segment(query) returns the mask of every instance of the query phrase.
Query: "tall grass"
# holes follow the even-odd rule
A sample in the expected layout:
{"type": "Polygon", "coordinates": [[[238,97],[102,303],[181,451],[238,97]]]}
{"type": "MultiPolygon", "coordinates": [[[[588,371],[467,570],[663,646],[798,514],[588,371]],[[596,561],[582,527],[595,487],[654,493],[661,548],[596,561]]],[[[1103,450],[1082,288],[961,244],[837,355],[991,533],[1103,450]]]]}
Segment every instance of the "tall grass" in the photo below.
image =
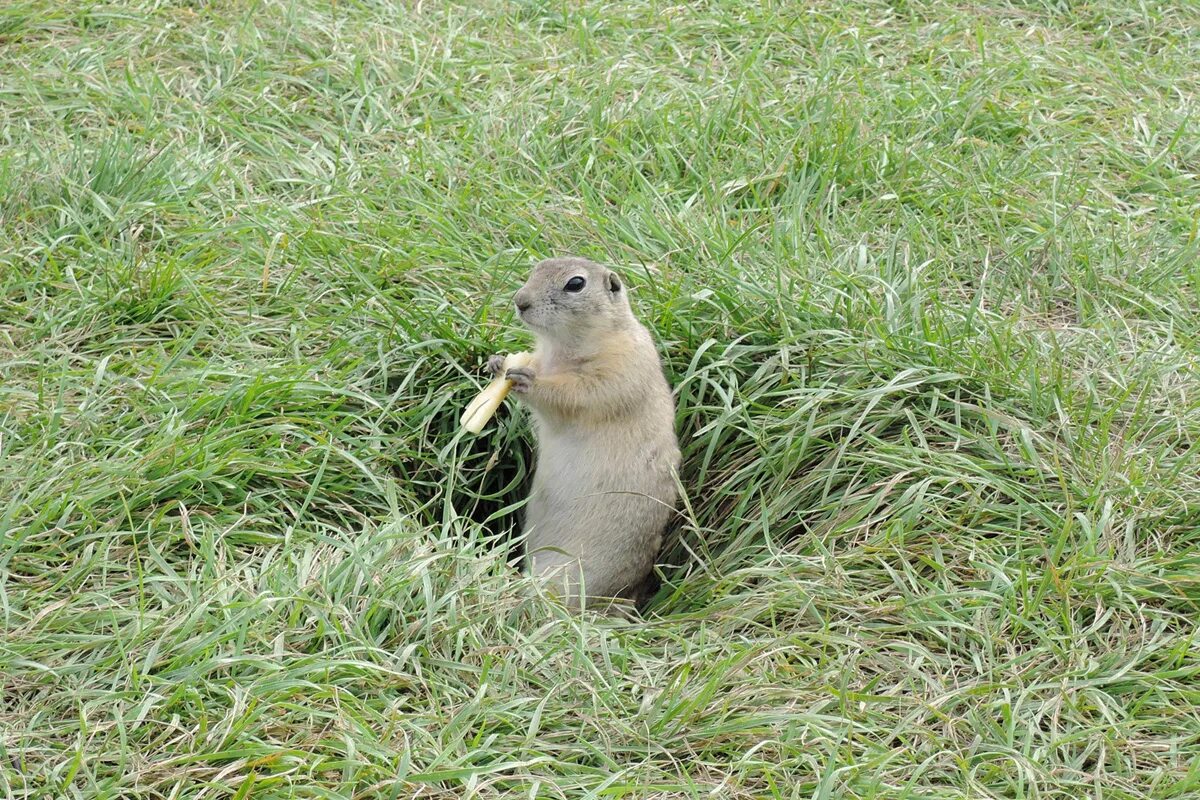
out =
{"type": "Polygon", "coordinates": [[[774,798],[1190,798],[1200,793],[1200,560],[1200,270],[1199,7],[1187,2],[648,3],[137,2],[65,4],[20,0],[0,8],[0,793],[19,798],[769,797],[774,798]],[[531,468],[532,432],[510,409],[478,440],[458,434],[457,415],[482,382],[486,355],[527,346],[509,299],[535,259],[571,252],[615,265],[659,340],[677,396],[686,498],[661,563],[662,586],[638,623],[574,616],[533,595],[515,569],[514,521],[531,468]]]}

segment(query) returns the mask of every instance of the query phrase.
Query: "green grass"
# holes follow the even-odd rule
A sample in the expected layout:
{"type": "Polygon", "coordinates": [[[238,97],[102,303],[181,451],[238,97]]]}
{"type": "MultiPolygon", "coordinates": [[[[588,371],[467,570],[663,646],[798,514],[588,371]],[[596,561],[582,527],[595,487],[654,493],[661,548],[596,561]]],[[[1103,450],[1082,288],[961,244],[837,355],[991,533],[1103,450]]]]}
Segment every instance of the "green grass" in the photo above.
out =
{"type": "Polygon", "coordinates": [[[9,0],[0,12],[0,795],[17,798],[1081,798],[1182,800],[1200,795],[1200,64],[1200,4],[1165,0],[607,4],[261,0],[81,2],[9,0]],[[509,302],[533,260],[569,252],[620,266],[663,349],[678,399],[687,502],[662,563],[663,587],[639,624],[574,617],[535,596],[510,566],[513,517],[531,467],[531,434],[523,417],[508,412],[479,440],[458,436],[457,415],[482,382],[486,355],[527,346],[509,302]]]}

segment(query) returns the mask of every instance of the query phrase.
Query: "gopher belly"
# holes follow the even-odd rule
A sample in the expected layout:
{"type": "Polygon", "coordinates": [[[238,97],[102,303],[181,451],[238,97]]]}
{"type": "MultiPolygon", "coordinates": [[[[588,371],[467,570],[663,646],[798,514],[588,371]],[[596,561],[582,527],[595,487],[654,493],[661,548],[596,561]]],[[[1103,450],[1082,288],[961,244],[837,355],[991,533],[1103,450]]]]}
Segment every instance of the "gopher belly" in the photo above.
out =
{"type": "Polygon", "coordinates": [[[648,576],[661,546],[663,532],[673,513],[676,495],[672,470],[678,467],[679,455],[673,439],[663,442],[636,438],[616,425],[609,429],[592,429],[586,437],[569,430],[554,430],[542,423],[540,427],[538,462],[525,519],[527,566],[534,575],[549,577],[553,572],[567,583],[569,604],[576,606],[581,571],[587,597],[630,597],[648,576]]]}

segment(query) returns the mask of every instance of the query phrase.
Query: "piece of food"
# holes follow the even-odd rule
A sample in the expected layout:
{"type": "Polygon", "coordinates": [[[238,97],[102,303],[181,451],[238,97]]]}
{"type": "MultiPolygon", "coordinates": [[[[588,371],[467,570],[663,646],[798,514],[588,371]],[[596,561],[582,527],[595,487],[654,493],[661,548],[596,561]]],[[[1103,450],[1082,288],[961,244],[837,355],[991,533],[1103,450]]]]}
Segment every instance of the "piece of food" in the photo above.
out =
{"type": "MultiPolygon", "coordinates": [[[[479,434],[505,399],[513,384],[502,375],[495,378],[466,408],[460,420],[460,425],[471,433],[479,434]]],[[[508,355],[504,362],[504,370],[528,366],[532,359],[532,353],[522,352],[508,355]]]]}

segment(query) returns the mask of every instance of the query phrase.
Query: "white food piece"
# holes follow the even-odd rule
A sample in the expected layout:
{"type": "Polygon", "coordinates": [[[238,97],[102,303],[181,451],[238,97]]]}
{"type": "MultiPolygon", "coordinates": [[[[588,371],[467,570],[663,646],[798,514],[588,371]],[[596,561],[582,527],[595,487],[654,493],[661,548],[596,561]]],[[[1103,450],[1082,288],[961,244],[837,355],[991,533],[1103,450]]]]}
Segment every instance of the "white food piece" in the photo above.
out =
{"type": "MultiPolygon", "coordinates": [[[[500,375],[492,381],[466,408],[460,420],[461,427],[474,434],[480,433],[502,403],[513,385],[511,381],[500,375]]],[[[504,370],[527,366],[532,360],[532,353],[522,352],[507,355],[504,362],[504,370]]]]}

